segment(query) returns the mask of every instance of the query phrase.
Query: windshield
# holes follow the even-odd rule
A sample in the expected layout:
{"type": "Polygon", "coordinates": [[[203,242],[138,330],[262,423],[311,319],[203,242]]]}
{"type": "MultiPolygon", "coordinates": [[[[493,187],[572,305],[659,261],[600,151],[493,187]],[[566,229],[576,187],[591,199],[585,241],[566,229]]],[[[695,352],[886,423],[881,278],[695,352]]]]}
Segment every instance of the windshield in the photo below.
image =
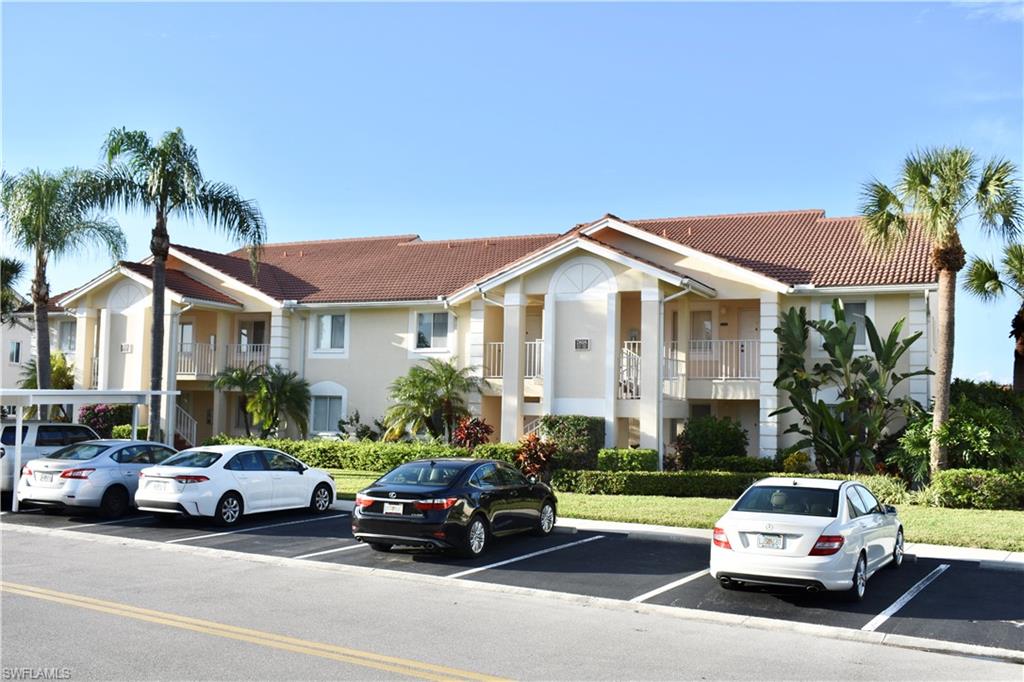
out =
{"type": "Polygon", "coordinates": [[[62,448],[48,455],[47,458],[51,459],[66,460],[90,460],[109,450],[111,446],[103,444],[79,443],[62,448]]]}
{"type": "Polygon", "coordinates": [[[186,451],[169,458],[162,463],[163,466],[173,466],[184,467],[205,468],[210,466],[222,457],[220,453],[204,451],[186,451]]]}
{"type": "Polygon", "coordinates": [[[450,485],[461,473],[465,468],[465,463],[424,461],[404,464],[381,477],[376,483],[383,484],[408,485],[437,487],[450,485]]]}
{"type": "Polygon", "coordinates": [[[733,511],[753,512],[830,517],[836,517],[838,506],[838,490],[790,486],[756,486],[749,489],[734,506],[733,511]]]}

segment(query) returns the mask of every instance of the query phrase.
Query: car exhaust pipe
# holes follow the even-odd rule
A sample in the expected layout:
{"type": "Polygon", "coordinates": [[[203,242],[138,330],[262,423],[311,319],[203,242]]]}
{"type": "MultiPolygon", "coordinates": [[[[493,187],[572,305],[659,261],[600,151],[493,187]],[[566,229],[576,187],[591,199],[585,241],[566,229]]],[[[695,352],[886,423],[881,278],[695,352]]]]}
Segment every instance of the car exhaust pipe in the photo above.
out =
{"type": "Polygon", "coordinates": [[[815,585],[810,585],[806,587],[806,591],[813,594],[817,593],[821,591],[821,588],[815,585]]]}

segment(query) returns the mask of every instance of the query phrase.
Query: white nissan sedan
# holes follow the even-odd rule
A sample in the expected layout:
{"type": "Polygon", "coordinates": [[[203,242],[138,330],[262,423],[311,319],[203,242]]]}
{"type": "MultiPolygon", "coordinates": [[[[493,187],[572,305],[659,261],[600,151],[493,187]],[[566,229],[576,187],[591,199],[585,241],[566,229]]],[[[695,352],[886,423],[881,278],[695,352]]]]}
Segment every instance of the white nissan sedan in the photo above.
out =
{"type": "Polygon", "coordinates": [[[233,525],[245,514],[307,507],[316,514],[326,512],[335,500],[334,481],[327,471],[309,467],[285,453],[267,448],[249,446],[225,445],[198,447],[184,450],[159,465],[142,470],[135,499],[137,508],[162,516],[212,517],[218,525],[233,525]]]}
{"type": "Polygon", "coordinates": [[[711,547],[710,574],[726,590],[744,584],[802,587],[813,592],[824,590],[845,592],[850,601],[860,601],[865,593],[867,579],[886,564],[896,568],[902,564],[904,545],[902,524],[894,507],[882,505],[863,485],[853,481],[779,477],[764,479],[752,485],[715,525],[711,547]]]}

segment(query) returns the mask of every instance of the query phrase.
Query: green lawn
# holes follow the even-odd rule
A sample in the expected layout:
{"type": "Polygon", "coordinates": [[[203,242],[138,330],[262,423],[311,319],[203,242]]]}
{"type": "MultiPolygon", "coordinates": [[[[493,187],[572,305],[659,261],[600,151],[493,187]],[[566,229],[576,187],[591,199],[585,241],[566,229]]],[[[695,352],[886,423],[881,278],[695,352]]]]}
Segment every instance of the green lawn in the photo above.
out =
{"type": "MultiPolygon", "coordinates": [[[[898,508],[905,527],[907,541],[912,542],[998,549],[1010,551],[1024,551],[1024,511],[963,510],[902,505],[898,508]]],[[[585,519],[653,524],[693,528],[712,528],[714,523],[731,506],[732,500],[716,498],[684,498],[649,496],[588,495],[559,493],[560,516],[585,519]]],[[[346,470],[329,470],[335,478],[339,499],[353,499],[356,492],[374,481],[380,475],[373,472],[346,470]]]]}

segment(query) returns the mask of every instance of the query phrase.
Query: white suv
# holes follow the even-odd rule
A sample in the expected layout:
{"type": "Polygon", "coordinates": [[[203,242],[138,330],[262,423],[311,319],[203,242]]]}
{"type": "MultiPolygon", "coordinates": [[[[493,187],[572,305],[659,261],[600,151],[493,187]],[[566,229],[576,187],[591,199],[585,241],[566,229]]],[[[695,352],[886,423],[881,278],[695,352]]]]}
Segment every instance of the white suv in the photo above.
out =
{"type": "MultiPolygon", "coordinates": [[[[23,422],[22,431],[22,452],[21,463],[25,465],[29,460],[48,455],[65,446],[83,441],[97,439],[97,434],[89,427],[79,424],[48,422],[23,422]]],[[[3,426],[0,436],[0,492],[10,492],[14,490],[14,465],[16,425],[7,421],[3,426]]]]}

